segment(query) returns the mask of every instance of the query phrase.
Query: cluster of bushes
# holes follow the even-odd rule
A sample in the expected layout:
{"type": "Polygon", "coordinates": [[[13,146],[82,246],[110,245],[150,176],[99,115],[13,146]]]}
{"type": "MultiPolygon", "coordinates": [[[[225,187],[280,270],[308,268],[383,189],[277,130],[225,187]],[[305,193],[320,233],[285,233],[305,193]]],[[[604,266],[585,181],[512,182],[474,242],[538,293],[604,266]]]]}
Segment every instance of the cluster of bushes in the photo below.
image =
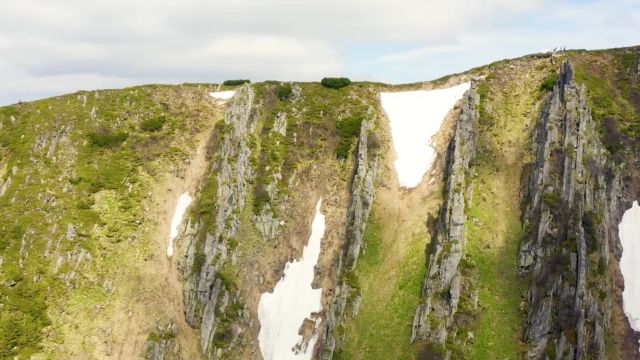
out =
{"type": "Polygon", "coordinates": [[[160,130],[163,126],[166,121],[166,117],[163,115],[161,115],[156,117],[150,118],[143,120],[140,126],[141,130],[148,132],[154,132],[160,130]]]}
{"type": "Polygon", "coordinates": [[[276,90],[276,94],[278,98],[282,101],[286,100],[290,97],[292,93],[292,89],[291,86],[287,85],[282,85],[284,86],[279,86],[276,90]]]}
{"type": "Polygon", "coordinates": [[[103,126],[99,126],[95,131],[89,133],[89,139],[93,145],[100,147],[110,147],[121,144],[128,138],[128,133],[120,131],[119,132],[115,132],[109,128],[103,126]]]}
{"type": "Polygon", "coordinates": [[[223,83],[223,85],[231,86],[235,86],[244,84],[245,83],[250,83],[250,80],[246,79],[233,79],[231,80],[225,80],[223,83]]]}
{"type": "Polygon", "coordinates": [[[323,78],[321,81],[321,85],[328,88],[332,88],[336,89],[340,88],[345,87],[351,84],[351,83],[350,79],[344,77],[334,78],[331,77],[327,78],[323,78]]]}

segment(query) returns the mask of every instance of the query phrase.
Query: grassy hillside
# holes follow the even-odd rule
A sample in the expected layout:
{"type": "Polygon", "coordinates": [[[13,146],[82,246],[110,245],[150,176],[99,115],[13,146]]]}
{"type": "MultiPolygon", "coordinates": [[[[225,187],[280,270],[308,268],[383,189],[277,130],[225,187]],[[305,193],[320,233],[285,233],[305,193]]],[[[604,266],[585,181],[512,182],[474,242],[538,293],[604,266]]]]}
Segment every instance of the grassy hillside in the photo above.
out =
{"type": "Polygon", "coordinates": [[[147,86],[118,90],[84,92],[0,108],[0,178],[6,186],[0,199],[0,228],[3,235],[0,241],[0,301],[0,358],[27,358],[40,350],[43,338],[54,344],[62,345],[66,333],[81,331],[91,315],[89,309],[98,306],[106,306],[122,294],[105,290],[121,268],[147,257],[148,243],[144,205],[158,174],[170,169],[177,171],[195,145],[193,136],[214,121],[214,106],[205,97],[206,87],[185,85],[176,87],[147,86]],[[86,319],[80,314],[88,311],[86,319]]]}
{"type": "Polygon", "coordinates": [[[524,165],[529,161],[530,133],[538,113],[545,79],[555,72],[547,59],[534,60],[526,59],[496,65],[479,87],[481,113],[479,135],[479,149],[473,168],[473,196],[468,205],[466,229],[468,239],[467,247],[468,261],[475,266],[476,283],[480,308],[474,342],[469,355],[470,359],[519,359],[522,346],[520,342],[523,314],[519,307],[527,289],[527,281],[517,274],[517,255],[521,233],[520,214],[520,181],[524,165]]]}

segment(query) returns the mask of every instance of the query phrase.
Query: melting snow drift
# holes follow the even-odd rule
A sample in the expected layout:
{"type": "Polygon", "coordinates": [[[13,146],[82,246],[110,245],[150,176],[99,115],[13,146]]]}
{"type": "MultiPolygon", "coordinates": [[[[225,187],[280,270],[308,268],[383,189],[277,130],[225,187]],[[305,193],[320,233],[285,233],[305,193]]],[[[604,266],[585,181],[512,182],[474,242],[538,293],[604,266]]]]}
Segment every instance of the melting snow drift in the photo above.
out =
{"type": "MultiPolygon", "coordinates": [[[[314,268],[319,258],[321,241],[325,230],[325,216],[320,212],[321,198],[316,206],[309,243],[304,247],[302,257],[286,264],[283,276],[276,285],[272,293],[265,293],[261,296],[258,308],[258,316],[261,326],[258,338],[261,352],[264,360],[311,359],[317,336],[313,335],[306,346],[303,344],[303,338],[298,333],[305,319],[310,318],[312,312],[319,312],[321,308],[321,301],[322,289],[313,289],[311,285],[314,279],[314,268]]],[[[316,329],[319,324],[319,319],[315,321],[316,329]]]]}
{"type": "Polygon", "coordinates": [[[389,92],[380,94],[382,106],[390,121],[392,139],[397,157],[394,163],[399,182],[402,187],[413,188],[420,183],[425,173],[431,166],[435,158],[435,150],[431,145],[431,138],[437,133],[447,114],[470,87],[470,83],[466,82],[449,88],[430,90],[423,90],[403,92],[389,92]]]}
{"type": "Polygon", "coordinates": [[[235,91],[220,91],[218,92],[210,92],[209,95],[217,99],[222,100],[227,100],[231,98],[235,93],[235,91]]]}
{"type": "Polygon", "coordinates": [[[619,225],[619,236],[623,250],[620,262],[620,269],[624,278],[623,307],[626,315],[632,328],[636,331],[640,331],[640,262],[637,260],[640,259],[640,207],[635,200],[632,207],[625,212],[619,225]]]}
{"type": "Polygon", "coordinates": [[[170,232],[169,243],[167,249],[167,256],[171,258],[174,252],[173,243],[178,234],[178,228],[182,221],[184,215],[188,207],[192,200],[188,192],[183,192],[180,196],[178,200],[174,214],[172,219],[170,232]]]}

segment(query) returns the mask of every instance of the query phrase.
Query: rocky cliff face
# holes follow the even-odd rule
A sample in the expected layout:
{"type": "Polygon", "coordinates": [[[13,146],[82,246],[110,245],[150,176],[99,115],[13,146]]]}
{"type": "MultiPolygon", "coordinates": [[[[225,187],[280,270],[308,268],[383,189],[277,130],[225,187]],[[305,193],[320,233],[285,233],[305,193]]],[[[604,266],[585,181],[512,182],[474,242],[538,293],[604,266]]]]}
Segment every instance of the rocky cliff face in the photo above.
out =
{"type": "Polygon", "coordinates": [[[356,168],[352,183],[351,198],[347,215],[345,247],[339,259],[337,273],[342,275],[340,282],[336,287],[326,314],[318,358],[329,360],[333,358],[333,354],[336,347],[341,347],[344,340],[344,333],[337,330],[343,325],[345,316],[349,315],[347,310],[351,310],[351,315],[356,316],[359,299],[358,290],[348,281],[349,275],[354,269],[363,244],[363,238],[374,197],[376,177],[378,172],[379,154],[372,141],[375,121],[371,120],[364,120],[361,125],[360,133],[357,151],[356,168]]]}
{"type": "MultiPolygon", "coordinates": [[[[444,200],[440,209],[434,236],[428,251],[428,268],[422,291],[422,300],[416,310],[412,326],[411,341],[426,340],[434,352],[440,353],[439,349],[447,340],[449,336],[456,337],[456,327],[455,318],[461,295],[474,297],[472,289],[462,275],[460,267],[464,257],[465,240],[464,231],[466,217],[465,212],[465,198],[471,196],[470,190],[467,189],[470,163],[475,155],[479,97],[473,84],[471,89],[463,96],[461,108],[453,137],[449,145],[446,156],[444,200]]],[[[450,353],[445,352],[444,357],[450,357],[450,353]]]]}
{"type": "Polygon", "coordinates": [[[561,64],[559,77],[542,111],[534,136],[535,161],[529,169],[523,192],[523,217],[524,231],[518,261],[521,274],[531,274],[531,285],[527,295],[527,313],[523,339],[528,343],[527,359],[571,359],[594,358],[603,359],[607,357],[606,334],[610,332],[612,282],[609,269],[609,246],[617,237],[616,216],[620,186],[619,178],[607,162],[607,153],[600,141],[587,104],[584,86],[575,83],[572,64],[566,61],[561,64]]]}
{"type": "Polygon", "coordinates": [[[223,126],[219,127],[219,146],[214,150],[212,167],[208,185],[210,191],[200,201],[199,208],[200,214],[188,227],[185,236],[187,247],[183,264],[185,316],[191,327],[200,327],[200,344],[202,352],[209,358],[219,358],[222,354],[222,349],[231,345],[241,329],[235,322],[242,311],[242,306],[234,291],[234,283],[225,272],[225,266],[233,261],[236,242],[234,236],[239,225],[239,214],[245,204],[249,182],[253,173],[250,163],[251,150],[249,146],[249,138],[255,127],[254,93],[250,85],[244,84],[226,107],[223,126]],[[203,208],[203,202],[210,204],[203,208]]]}

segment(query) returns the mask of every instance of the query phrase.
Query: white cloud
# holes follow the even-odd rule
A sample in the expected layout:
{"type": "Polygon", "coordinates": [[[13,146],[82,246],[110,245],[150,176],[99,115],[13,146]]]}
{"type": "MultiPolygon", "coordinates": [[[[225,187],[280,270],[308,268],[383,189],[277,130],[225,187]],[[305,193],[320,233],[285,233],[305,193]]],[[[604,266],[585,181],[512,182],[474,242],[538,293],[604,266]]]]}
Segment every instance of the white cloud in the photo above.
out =
{"type": "Polygon", "coordinates": [[[76,90],[70,86],[84,89],[155,82],[218,81],[230,78],[309,80],[332,74],[364,74],[393,81],[424,80],[426,66],[413,70],[409,64],[429,63],[429,71],[449,71],[453,65],[470,67],[486,57],[470,56],[482,43],[484,55],[502,56],[506,45],[517,55],[528,48],[526,42],[533,41],[533,50],[563,44],[572,45],[562,37],[580,37],[580,31],[594,34],[599,46],[606,40],[618,40],[624,28],[631,37],[638,25],[637,16],[627,11],[637,0],[596,1],[585,4],[573,1],[559,4],[544,0],[447,0],[314,0],[302,1],[280,0],[188,0],[99,0],[21,0],[0,2],[0,43],[0,104],[76,90]],[[582,23],[572,33],[560,32],[549,46],[553,30],[563,28],[566,20],[573,24],[580,17],[582,23]],[[525,19],[527,14],[539,14],[541,24],[520,25],[516,19],[525,19]],[[358,45],[377,49],[366,54],[357,54],[358,45]]]}
{"type": "Polygon", "coordinates": [[[447,45],[443,46],[429,46],[417,49],[409,50],[400,52],[392,53],[377,57],[370,61],[373,63],[387,63],[409,61],[416,60],[424,57],[431,54],[442,53],[447,53],[460,51],[465,49],[461,46],[453,45],[447,45]]]}

